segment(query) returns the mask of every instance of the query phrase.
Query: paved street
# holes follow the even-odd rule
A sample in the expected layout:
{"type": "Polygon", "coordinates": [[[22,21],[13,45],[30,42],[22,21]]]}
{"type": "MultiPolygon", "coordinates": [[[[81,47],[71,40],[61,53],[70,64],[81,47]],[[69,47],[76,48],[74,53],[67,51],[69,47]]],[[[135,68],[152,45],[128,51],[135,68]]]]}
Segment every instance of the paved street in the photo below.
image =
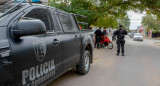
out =
{"type": "Polygon", "coordinates": [[[116,46],[114,41],[114,48],[111,50],[107,48],[97,49],[95,49],[94,54],[94,62],[91,66],[90,72],[86,75],[85,76],[79,75],[75,73],[75,70],[72,70],[63,75],[48,85],[49,86],[160,86],[160,46],[156,45],[154,45],[153,41],[148,39],[144,39],[144,42],[133,41],[133,40],[128,37],[126,38],[126,42],[125,49],[126,47],[125,55],[124,57],[120,56],[116,56],[116,46]]]}

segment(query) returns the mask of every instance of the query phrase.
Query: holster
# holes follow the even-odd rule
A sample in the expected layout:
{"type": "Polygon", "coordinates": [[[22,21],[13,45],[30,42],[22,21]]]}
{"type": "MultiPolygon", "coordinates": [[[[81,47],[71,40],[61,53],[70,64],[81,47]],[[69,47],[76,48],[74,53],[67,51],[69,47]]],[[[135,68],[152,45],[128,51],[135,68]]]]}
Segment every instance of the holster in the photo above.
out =
{"type": "Polygon", "coordinates": [[[125,44],[125,40],[123,39],[117,39],[116,44],[121,44],[119,43],[125,44]]]}

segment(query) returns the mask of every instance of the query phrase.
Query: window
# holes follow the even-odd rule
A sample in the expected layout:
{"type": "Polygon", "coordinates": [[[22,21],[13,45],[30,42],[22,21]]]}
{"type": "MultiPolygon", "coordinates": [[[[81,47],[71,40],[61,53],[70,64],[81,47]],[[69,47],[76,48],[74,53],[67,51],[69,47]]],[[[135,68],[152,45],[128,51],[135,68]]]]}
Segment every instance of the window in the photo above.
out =
{"type": "Polygon", "coordinates": [[[58,20],[58,13],[53,11],[53,17],[55,28],[54,30],[58,32],[62,31],[61,30],[60,26],[60,22],[56,20],[58,20]]]}
{"type": "Polygon", "coordinates": [[[10,15],[13,14],[18,10],[24,7],[26,5],[19,5],[15,7],[14,6],[17,4],[12,4],[14,3],[10,4],[3,5],[1,6],[0,4],[0,22],[3,21],[4,21],[9,18],[10,15]],[[9,12],[5,14],[3,13],[7,12],[8,10],[9,12]],[[13,6],[15,8],[12,8],[13,6]],[[12,9],[13,10],[11,10],[11,9],[12,9]],[[2,15],[3,15],[3,16],[2,17],[2,15]],[[9,10],[10,10],[10,11],[9,11],[9,10]]]}
{"type": "Polygon", "coordinates": [[[51,21],[52,17],[51,19],[51,14],[49,10],[41,8],[37,8],[32,10],[26,15],[24,16],[27,17],[32,18],[39,19],[44,22],[44,23],[46,27],[47,32],[48,31],[52,31],[53,30],[52,27],[53,23],[52,25],[52,19],[51,21]]]}
{"type": "Polygon", "coordinates": [[[72,23],[75,31],[79,32],[78,26],[76,22],[76,20],[73,15],[71,15],[72,23]]]}
{"type": "Polygon", "coordinates": [[[69,32],[73,32],[74,30],[71,19],[69,14],[65,14],[59,13],[59,17],[63,28],[65,30],[63,31],[69,32]]]}

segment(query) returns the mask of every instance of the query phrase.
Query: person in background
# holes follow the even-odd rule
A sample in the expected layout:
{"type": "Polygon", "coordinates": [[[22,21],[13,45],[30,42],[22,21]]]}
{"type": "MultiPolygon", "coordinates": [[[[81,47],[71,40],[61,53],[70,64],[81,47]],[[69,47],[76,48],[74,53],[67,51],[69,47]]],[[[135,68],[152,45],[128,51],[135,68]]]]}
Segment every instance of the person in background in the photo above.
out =
{"type": "Polygon", "coordinates": [[[116,39],[115,34],[114,36],[115,31],[114,30],[112,37],[112,39],[113,43],[116,39]]]}
{"type": "Polygon", "coordinates": [[[95,47],[98,46],[99,42],[101,41],[101,37],[103,34],[101,31],[101,27],[99,27],[99,29],[95,31],[95,47]]]}
{"type": "Polygon", "coordinates": [[[127,31],[123,29],[123,27],[124,26],[120,25],[118,31],[117,29],[114,33],[114,36],[117,36],[117,42],[116,40],[117,48],[117,55],[119,55],[120,51],[120,47],[121,49],[122,56],[124,56],[124,48],[125,40],[124,39],[126,34],[127,36],[127,31]]]}
{"type": "Polygon", "coordinates": [[[89,28],[90,29],[92,29],[91,25],[89,28]]]}
{"type": "Polygon", "coordinates": [[[108,35],[107,30],[106,32],[106,28],[104,28],[103,33],[103,35],[108,35]]]}

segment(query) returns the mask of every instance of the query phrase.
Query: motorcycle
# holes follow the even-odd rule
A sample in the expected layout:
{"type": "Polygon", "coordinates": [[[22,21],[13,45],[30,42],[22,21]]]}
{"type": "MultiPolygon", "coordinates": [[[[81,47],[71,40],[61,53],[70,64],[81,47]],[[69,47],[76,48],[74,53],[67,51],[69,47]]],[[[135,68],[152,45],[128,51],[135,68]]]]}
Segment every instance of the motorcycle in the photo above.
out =
{"type": "Polygon", "coordinates": [[[97,48],[105,48],[106,46],[110,49],[114,48],[113,47],[113,44],[111,40],[105,35],[103,37],[102,35],[102,40],[98,43],[97,48]]]}

